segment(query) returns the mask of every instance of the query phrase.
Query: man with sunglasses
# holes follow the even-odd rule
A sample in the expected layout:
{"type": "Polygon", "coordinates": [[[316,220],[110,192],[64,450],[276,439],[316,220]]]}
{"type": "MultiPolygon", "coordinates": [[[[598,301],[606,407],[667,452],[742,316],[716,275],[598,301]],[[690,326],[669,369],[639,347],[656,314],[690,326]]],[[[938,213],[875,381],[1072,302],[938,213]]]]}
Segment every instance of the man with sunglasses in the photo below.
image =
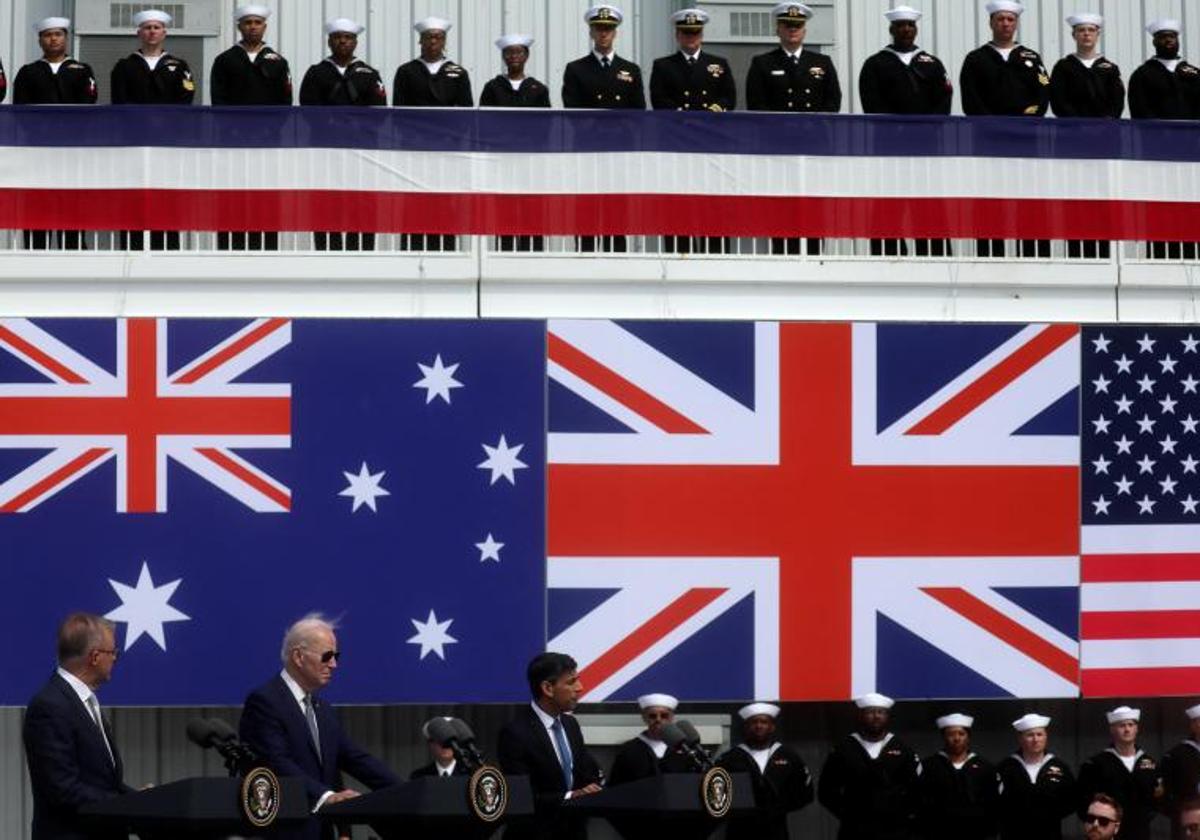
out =
{"type": "Polygon", "coordinates": [[[642,719],[647,728],[635,738],[625,743],[617,753],[608,778],[608,785],[613,786],[659,775],[666,772],[686,772],[691,770],[687,760],[677,753],[668,753],[667,745],[661,738],[662,727],[674,722],[678,700],[670,695],[657,693],[640,696],[637,701],[642,719]]]}
{"type": "Polygon", "coordinates": [[[1090,801],[1081,818],[1083,829],[1082,837],[1088,840],[1111,840],[1117,836],[1120,831],[1123,813],[1120,805],[1113,799],[1105,794],[1096,794],[1090,801]]]}
{"type": "Polygon", "coordinates": [[[57,646],[58,668],[24,711],[23,737],[33,794],[32,838],[43,840],[127,840],[127,832],[100,829],[81,823],[78,813],[81,806],[133,791],[123,781],[123,764],[112,734],[105,722],[95,692],[110,679],[118,654],[112,621],[85,612],[69,615],[59,627],[57,646]]]}
{"type": "MultiPolygon", "coordinates": [[[[296,622],[286,631],[281,652],[283,667],[281,673],[250,693],[245,702],[239,728],[241,739],[279,775],[303,778],[313,816],[301,829],[275,831],[271,837],[287,840],[326,840],[334,835],[333,827],[323,823],[316,815],[321,808],[359,795],[345,786],[342,775],[345,771],[373,790],[398,784],[400,780],[387,766],[351,741],[342,730],[334,709],[315,697],[332,679],[340,657],[333,625],[315,612],[296,622]]],[[[338,837],[349,837],[348,827],[338,832],[338,837]]]]}

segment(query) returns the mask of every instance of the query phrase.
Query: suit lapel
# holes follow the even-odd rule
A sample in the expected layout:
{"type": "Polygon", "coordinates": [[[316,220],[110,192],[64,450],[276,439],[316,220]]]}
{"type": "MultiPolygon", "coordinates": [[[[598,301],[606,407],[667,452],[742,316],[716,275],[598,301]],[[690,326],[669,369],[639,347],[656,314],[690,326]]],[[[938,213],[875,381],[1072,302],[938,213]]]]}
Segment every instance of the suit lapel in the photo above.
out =
{"type": "MultiPolygon", "coordinates": [[[[275,681],[275,688],[280,705],[287,710],[286,714],[294,733],[298,733],[308,745],[314,756],[318,759],[318,763],[322,764],[322,757],[313,743],[309,728],[300,704],[296,700],[290,689],[281,676],[276,676],[275,681]]],[[[322,729],[318,719],[318,730],[322,729]]],[[[314,708],[319,708],[321,704],[317,703],[314,708]]]]}
{"type": "Polygon", "coordinates": [[[78,722],[93,744],[96,751],[108,758],[110,749],[105,743],[106,736],[111,747],[112,760],[109,764],[114,769],[118,782],[123,774],[119,753],[116,748],[111,729],[103,722],[104,734],[102,735],[91,713],[75,691],[59,674],[55,673],[53,677],[55,684],[76,716],[78,722]]]}

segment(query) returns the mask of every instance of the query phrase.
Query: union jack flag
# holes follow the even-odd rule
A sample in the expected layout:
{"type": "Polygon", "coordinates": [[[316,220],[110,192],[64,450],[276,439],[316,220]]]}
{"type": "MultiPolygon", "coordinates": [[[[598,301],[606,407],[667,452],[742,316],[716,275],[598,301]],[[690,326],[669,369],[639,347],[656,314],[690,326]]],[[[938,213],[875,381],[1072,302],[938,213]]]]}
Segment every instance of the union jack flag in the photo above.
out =
{"type": "Polygon", "coordinates": [[[0,474],[0,512],[25,512],[37,507],[111,459],[116,461],[115,510],[125,513],[167,512],[168,506],[167,459],[175,461],[257,512],[287,512],[291,506],[290,489],[233,451],[240,449],[285,449],[290,446],[291,402],[290,385],[239,382],[235,380],[291,342],[291,322],[278,318],[256,320],[172,370],[168,369],[170,326],[165,319],[117,319],[111,339],[101,353],[111,358],[111,368],[55,336],[54,331],[26,319],[0,319],[0,346],[20,363],[0,379],[0,449],[45,452],[10,475],[0,474]]]}
{"type": "Polygon", "coordinates": [[[666,324],[554,321],[549,324],[550,430],[549,556],[551,645],[577,655],[589,699],[624,698],[651,686],[700,700],[753,695],[791,700],[838,699],[874,689],[909,697],[1077,694],[1079,328],[1074,326],[905,326],[830,324],[666,324]],[[926,621],[930,605],[945,613],[926,621]]]}

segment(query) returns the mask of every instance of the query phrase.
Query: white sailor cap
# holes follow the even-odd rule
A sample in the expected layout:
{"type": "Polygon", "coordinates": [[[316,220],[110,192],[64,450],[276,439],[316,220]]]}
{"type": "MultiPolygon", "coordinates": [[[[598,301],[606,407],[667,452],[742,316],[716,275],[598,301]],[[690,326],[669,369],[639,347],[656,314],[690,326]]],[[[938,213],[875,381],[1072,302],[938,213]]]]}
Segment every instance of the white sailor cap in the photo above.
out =
{"type": "Polygon", "coordinates": [[[1022,733],[1033,729],[1048,727],[1051,721],[1050,717],[1033,713],[1029,713],[1012,722],[1012,726],[1016,732],[1022,733]]]}
{"type": "Polygon", "coordinates": [[[168,28],[173,22],[173,17],[165,11],[154,9],[137,12],[133,17],[133,24],[139,28],[144,24],[150,22],[159,22],[168,28]]]}
{"type": "Polygon", "coordinates": [[[590,25],[617,27],[623,22],[623,12],[616,5],[600,4],[591,7],[585,12],[584,21],[590,25]]]}
{"type": "Polygon", "coordinates": [[[253,3],[239,5],[235,11],[234,18],[235,22],[241,20],[246,17],[259,17],[264,19],[268,19],[272,13],[270,8],[264,4],[253,3]]]}
{"type": "Polygon", "coordinates": [[[653,693],[638,697],[637,702],[640,709],[644,709],[654,707],[661,707],[669,709],[673,711],[677,708],[679,702],[677,698],[668,694],[660,693],[653,693]]]}
{"type": "Polygon", "coordinates": [[[333,18],[326,22],[324,29],[326,34],[343,33],[347,33],[357,35],[365,31],[365,27],[348,18],[333,18]]]}
{"type": "Polygon", "coordinates": [[[739,717],[744,721],[754,717],[764,715],[773,719],[778,717],[781,711],[780,707],[770,703],[760,702],[756,702],[744,706],[738,710],[739,717]]]}
{"type": "Polygon", "coordinates": [[[893,707],[895,701],[891,698],[879,693],[868,693],[854,699],[855,705],[860,709],[874,708],[889,709],[893,707]]]}
{"type": "Polygon", "coordinates": [[[70,19],[65,17],[47,17],[37,22],[34,27],[36,33],[40,35],[44,31],[55,29],[60,29],[69,30],[71,23],[70,19]]]}
{"type": "Polygon", "coordinates": [[[676,29],[688,31],[697,31],[702,29],[709,22],[710,18],[709,14],[703,10],[695,8],[688,8],[676,12],[672,14],[671,19],[676,29]]]}
{"type": "Polygon", "coordinates": [[[960,727],[968,729],[972,728],[974,721],[973,717],[960,713],[953,713],[937,718],[936,723],[938,730],[945,729],[949,727],[960,727]]]}
{"type": "Polygon", "coordinates": [[[1022,15],[1025,10],[1023,3],[1013,0],[993,0],[986,4],[985,8],[989,16],[1001,12],[1009,12],[1018,16],[1022,15]]]}
{"type": "Polygon", "coordinates": [[[430,737],[430,726],[439,719],[448,723],[454,720],[454,718],[449,716],[433,717],[422,725],[421,732],[422,737],[428,740],[430,737]]]}
{"type": "Polygon", "coordinates": [[[899,5],[884,13],[885,18],[890,22],[901,21],[908,21],[915,22],[920,20],[924,14],[920,11],[907,5],[899,5]]]}
{"type": "Polygon", "coordinates": [[[1096,13],[1086,12],[1080,12],[1072,15],[1066,18],[1066,22],[1073,28],[1082,25],[1089,25],[1103,28],[1104,23],[1104,19],[1102,15],[1096,13]]]}
{"type": "Polygon", "coordinates": [[[1106,713],[1106,719],[1109,724],[1114,724],[1125,721],[1140,721],[1141,710],[1127,706],[1120,706],[1106,713]]]}
{"type": "Polygon", "coordinates": [[[418,33],[423,34],[428,31],[440,31],[444,33],[448,32],[453,26],[452,22],[446,19],[434,16],[430,16],[416,22],[413,27],[418,33]]]}
{"type": "Polygon", "coordinates": [[[1180,21],[1176,19],[1165,18],[1156,20],[1147,23],[1146,30],[1152,36],[1164,31],[1180,32],[1181,28],[1180,21]]]}
{"type": "Polygon", "coordinates": [[[1200,703],[1185,710],[1185,713],[1189,719],[1200,719],[1200,703]]]}
{"type": "Polygon", "coordinates": [[[782,21],[786,23],[800,23],[806,21],[814,16],[814,10],[804,3],[784,2],[773,6],[772,15],[777,21],[782,21]]]}
{"type": "Polygon", "coordinates": [[[517,46],[524,47],[527,51],[534,42],[534,38],[528,35],[515,33],[503,35],[495,41],[496,47],[502,51],[510,47],[517,46]]]}

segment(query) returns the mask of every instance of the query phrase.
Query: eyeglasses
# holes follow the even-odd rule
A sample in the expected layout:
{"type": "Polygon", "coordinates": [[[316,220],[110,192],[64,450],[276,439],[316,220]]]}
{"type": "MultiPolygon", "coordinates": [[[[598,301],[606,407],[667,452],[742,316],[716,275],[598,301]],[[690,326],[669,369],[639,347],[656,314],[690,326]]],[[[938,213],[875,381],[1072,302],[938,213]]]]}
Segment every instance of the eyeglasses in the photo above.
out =
{"type": "Polygon", "coordinates": [[[93,649],[95,652],[111,656],[114,660],[118,658],[119,651],[115,649],[100,649],[96,648],[98,649],[93,649]]]}
{"type": "Polygon", "coordinates": [[[330,650],[323,652],[320,656],[320,660],[323,664],[327,664],[331,661],[340,661],[341,652],[330,650]]]}
{"type": "Polygon", "coordinates": [[[1088,812],[1083,819],[1084,825],[1096,824],[1103,829],[1118,821],[1109,817],[1088,812]]]}

